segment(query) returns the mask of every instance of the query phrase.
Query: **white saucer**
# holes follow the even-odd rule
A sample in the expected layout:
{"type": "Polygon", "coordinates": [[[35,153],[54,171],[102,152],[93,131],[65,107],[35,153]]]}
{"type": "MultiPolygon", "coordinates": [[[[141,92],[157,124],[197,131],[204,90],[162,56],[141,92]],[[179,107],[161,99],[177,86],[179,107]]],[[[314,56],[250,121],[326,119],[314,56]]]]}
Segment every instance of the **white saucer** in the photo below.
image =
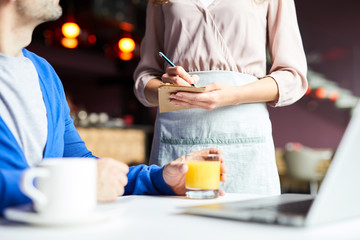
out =
{"type": "Polygon", "coordinates": [[[104,213],[96,212],[96,211],[85,216],[77,217],[72,217],[68,219],[56,219],[40,215],[33,210],[32,204],[28,204],[20,206],[7,208],[4,212],[5,217],[9,220],[26,223],[34,225],[49,226],[69,226],[89,224],[107,220],[115,216],[113,215],[104,213]]]}

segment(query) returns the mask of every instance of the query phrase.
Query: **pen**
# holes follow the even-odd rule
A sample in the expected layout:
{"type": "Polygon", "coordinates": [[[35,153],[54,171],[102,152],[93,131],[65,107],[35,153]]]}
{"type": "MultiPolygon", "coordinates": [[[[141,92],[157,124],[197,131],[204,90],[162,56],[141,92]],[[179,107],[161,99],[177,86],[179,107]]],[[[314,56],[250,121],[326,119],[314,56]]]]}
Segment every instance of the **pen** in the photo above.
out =
{"type": "MultiPolygon", "coordinates": [[[[170,66],[175,67],[176,65],[170,60],[161,52],[159,52],[159,56],[163,58],[170,66]]],[[[196,87],[195,83],[193,83],[190,85],[196,87]]]]}

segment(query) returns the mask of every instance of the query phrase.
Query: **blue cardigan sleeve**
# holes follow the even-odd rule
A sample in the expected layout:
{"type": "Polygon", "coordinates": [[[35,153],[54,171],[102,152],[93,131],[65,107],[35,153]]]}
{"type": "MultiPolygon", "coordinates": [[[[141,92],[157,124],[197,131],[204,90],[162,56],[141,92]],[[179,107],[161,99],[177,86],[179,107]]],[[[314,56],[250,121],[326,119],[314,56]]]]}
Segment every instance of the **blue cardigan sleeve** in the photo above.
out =
{"type": "Polygon", "coordinates": [[[1,190],[0,197],[0,216],[4,215],[3,214],[3,211],[6,207],[11,206],[21,205],[24,204],[29,203],[32,201],[30,199],[21,192],[19,185],[19,181],[23,172],[23,169],[20,170],[16,169],[0,169],[0,192],[1,190]]]}
{"type": "Polygon", "coordinates": [[[130,167],[128,175],[128,183],[125,188],[125,195],[167,195],[175,195],[174,191],[166,184],[163,178],[162,174],[164,167],[160,167],[155,165],[148,166],[144,165],[139,165],[137,166],[130,167]]]}
{"type": "MultiPolygon", "coordinates": [[[[85,145],[84,141],[82,140],[73,123],[73,121],[70,116],[70,111],[68,110],[65,119],[65,123],[64,144],[64,150],[63,157],[95,157],[87,148],[85,145]]],[[[68,109],[68,106],[66,101],[63,103],[65,104],[67,109],[68,109]]]]}
{"type": "Polygon", "coordinates": [[[24,204],[30,202],[30,199],[23,194],[20,189],[19,184],[23,170],[29,167],[24,155],[21,149],[16,140],[8,128],[3,120],[0,115],[0,183],[0,216],[3,216],[3,211],[6,207],[24,204]]]}

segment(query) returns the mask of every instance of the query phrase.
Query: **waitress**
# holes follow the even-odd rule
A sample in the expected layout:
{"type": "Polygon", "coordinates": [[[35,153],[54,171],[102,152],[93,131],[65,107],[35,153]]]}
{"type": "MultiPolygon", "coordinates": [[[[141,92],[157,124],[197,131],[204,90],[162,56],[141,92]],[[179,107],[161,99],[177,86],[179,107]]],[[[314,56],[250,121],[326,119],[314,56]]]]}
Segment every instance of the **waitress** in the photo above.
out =
{"type": "Polygon", "coordinates": [[[146,107],[158,107],[158,88],[162,82],[188,86],[195,82],[197,87],[206,86],[206,91],[202,93],[190,93],[180,92],[171,95],[169,101],[173,104],[190,108],[185,110],[157,114],[150,163],[163,165],[189,152],[215,146],[223,151],[227,165],[227,183],[222,187],[226,192],[272,195],[280,194],[280,184],[276,165],[271,123],[267,109],[267,104],[273,107],[287,106],[295,102],[303,96],[307,88],[307,65],[297,21],[294,0],[171,0],[167,1],[153,0],[147,6],[146,30],[141,49],[141,60],[134,74],[135,85],[134,90],[137,97],[146,107]],[[161,51],[176,64],[172,68],[157,55],[161,51]],[[266,73],[266,62],[267,50],[271,60],[271,68],[266,73]]]}

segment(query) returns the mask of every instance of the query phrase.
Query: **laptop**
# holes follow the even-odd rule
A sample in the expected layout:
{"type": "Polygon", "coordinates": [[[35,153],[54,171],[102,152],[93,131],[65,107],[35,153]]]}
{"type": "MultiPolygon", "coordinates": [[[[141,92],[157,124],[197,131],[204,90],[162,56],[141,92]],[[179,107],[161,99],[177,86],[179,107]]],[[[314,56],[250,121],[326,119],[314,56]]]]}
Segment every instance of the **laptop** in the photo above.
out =
{"type": "Polygon", "coordinates": [[[185,208],[185,213],[206,216],[246,221],[295,226],[311,226],[359,217],[360,217],[360,189],[359,185],[360,181],[360,102],[354,109],[352,116],[339,145],[317,195],[299,194],[285,194],[248,200],[194,206],[185,208]]]}

